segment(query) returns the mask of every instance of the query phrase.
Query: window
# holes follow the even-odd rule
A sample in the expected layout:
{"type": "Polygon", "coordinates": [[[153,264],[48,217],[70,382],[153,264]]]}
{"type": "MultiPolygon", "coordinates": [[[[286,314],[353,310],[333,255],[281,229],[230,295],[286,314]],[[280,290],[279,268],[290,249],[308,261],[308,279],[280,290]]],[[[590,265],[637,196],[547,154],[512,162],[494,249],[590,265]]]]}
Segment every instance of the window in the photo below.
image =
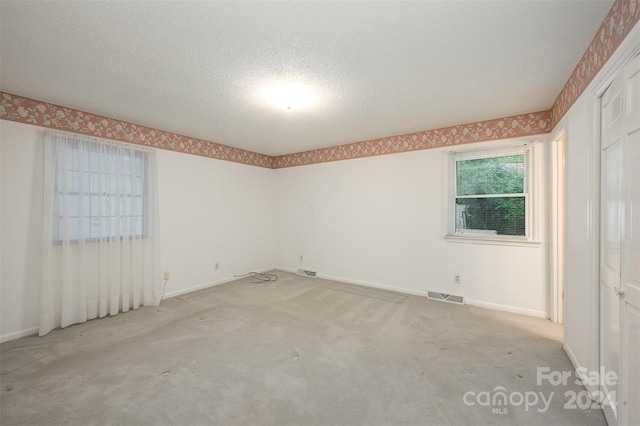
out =
{"type": "Polygon", "coordinates": [[[76,243],[80,240],[88,242],[118,240],[124,238],[143,238],[145,234],[145,216],[147,207],[145,202],[147,153],[139,150],[118,145],[100,144],[86,141],[68,140],[63,148],[57,152],[54,188],[54,214],[53,233],[54,243],[65,241],[76,243]]]}
{"type": "Polygon", "coordinates": [[[531,225],[530,174],[531,146],[525,146],[516,148],[485,151],[451,153],[452,180],[450,236],[492,239],[508,239],[527,240],[531,238],[531,225]]]}

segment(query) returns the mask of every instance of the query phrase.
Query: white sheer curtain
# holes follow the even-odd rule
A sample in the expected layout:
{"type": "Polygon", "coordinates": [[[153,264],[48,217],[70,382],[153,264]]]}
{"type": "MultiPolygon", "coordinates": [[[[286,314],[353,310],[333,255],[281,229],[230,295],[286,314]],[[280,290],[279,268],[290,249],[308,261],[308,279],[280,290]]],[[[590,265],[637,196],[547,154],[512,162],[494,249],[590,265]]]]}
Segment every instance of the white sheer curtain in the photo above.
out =
{"type": "Polygon", "coordinates": [[[158,305],[161,297],[162,283],[159,268],[159,244],[156,159],[155,151],[141,147],[49,130],[45,138],[43,242],[43,256],[39,335],[45,335],[53,329],[138,308],[142,305],[158,305]]]}

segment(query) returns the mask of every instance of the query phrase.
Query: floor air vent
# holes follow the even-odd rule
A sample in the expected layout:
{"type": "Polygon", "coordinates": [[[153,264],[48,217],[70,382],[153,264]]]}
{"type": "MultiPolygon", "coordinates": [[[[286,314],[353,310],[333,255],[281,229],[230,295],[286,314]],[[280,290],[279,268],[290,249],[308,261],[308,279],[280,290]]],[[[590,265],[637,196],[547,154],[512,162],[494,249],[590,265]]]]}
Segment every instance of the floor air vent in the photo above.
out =
{"type": "Polygon", "coordinates": [[[454,295],[447,294],[438,292],[428,291],[427,297],[430,299],[435,300],[452,303],[459,304],[464,304],[464,299],[462,296],[454,295]]]}
{"type": "Polygon", "coordinates": [[[315,271],[306,270],[300,269],[298,269],[297,274],[302,276],[311,277],[315,278],[317,274],[315,271]]]}

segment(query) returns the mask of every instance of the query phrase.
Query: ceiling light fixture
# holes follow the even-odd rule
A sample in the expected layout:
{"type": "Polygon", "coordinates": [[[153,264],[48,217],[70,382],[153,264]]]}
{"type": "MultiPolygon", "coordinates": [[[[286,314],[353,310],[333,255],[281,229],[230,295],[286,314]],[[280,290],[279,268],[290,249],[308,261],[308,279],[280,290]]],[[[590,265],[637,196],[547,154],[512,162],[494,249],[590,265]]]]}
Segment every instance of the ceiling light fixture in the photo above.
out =
{"type": "Polygon", "coordinates": [[[264,90],[264,98],[270,103],[289,112],[297,110],[310,105],[316,100],[316,96],[313,90],[312,90],[303,84],[298,82],[281,82],[273,85],[264,90]]]}

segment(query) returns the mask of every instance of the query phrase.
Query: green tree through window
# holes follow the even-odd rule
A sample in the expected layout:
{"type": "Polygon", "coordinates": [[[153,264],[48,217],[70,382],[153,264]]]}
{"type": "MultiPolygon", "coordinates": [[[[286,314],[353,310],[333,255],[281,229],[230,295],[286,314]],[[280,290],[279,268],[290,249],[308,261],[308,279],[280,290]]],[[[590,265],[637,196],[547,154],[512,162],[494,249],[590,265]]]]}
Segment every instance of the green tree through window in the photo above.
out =
{"type": "Polygon", "coordinates": [[[456,234],[473,234],[517,236],[526,236],[526,154],[518,154],[483,158],[461,159],[455,161],[455,230],[456,234]]]}

